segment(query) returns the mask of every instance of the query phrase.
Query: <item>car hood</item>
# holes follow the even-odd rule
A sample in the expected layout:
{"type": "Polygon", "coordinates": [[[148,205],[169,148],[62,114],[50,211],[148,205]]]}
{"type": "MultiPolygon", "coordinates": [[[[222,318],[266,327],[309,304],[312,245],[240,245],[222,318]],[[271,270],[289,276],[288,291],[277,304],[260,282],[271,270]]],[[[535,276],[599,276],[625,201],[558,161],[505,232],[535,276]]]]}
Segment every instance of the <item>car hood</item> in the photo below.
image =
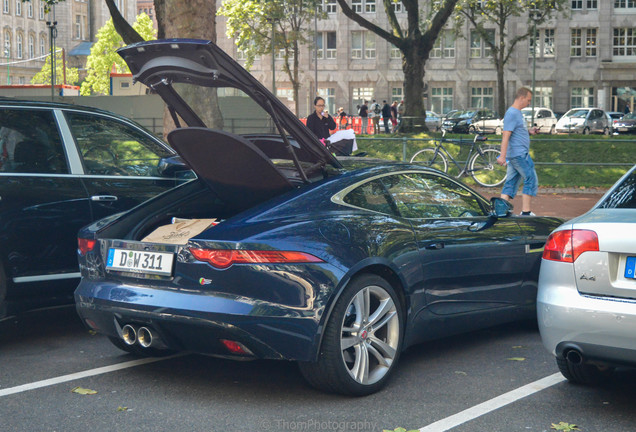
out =
{"type": "Polygon", "coordinates": [[[211,41],[190,39],[170,39],[143,42],[127,46],[118,50],[118,54],[126,61],[133,75],[134,80],[144,84],[159,94],[169,107],[173,109],[189,126],[206,127],[196,113],[195,107],[191,107],[172,89],[172,83],[185,83],[208,87],[227,87],[236,88],[242,91],[264,109],[273,119],[278,121],[303,149],[313,157],[310,162],[329,164],[335,167],[340,167],[339,163],[320,141],[300,121],[292,112],[246,70],[211,41]]]}

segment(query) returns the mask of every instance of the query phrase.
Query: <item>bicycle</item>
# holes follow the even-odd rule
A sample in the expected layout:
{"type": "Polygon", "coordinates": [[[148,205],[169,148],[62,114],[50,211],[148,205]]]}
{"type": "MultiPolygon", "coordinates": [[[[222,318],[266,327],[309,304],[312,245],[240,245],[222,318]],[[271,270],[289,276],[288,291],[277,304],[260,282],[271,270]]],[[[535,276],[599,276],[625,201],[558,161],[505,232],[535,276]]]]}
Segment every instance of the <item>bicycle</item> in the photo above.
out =
{"type": "Polygon", "coordinates": [[[506,179],[507,168],[498,164],[497,159],[501,154],[500,150],[494,147],[482,147],[477,143],[486,141],[487,137],[476,135],[473,141],[465,163],[463,167],[453,157],[443,145],[444,141],[462,145],[468,143],[460,139],[456,140],[444,138],[447,131],[443,130],[441,139],[437,141],[434,148],[425,148],[415,153],[410,160],[411,163],[415,163],[436,169],[446,173],[448,172],[448,160],[454,163],[460,173],[455,178],[459,178],[465,175],[469,175],[480,185],[486,187],[495,187],[501,185],[506,179]]]}

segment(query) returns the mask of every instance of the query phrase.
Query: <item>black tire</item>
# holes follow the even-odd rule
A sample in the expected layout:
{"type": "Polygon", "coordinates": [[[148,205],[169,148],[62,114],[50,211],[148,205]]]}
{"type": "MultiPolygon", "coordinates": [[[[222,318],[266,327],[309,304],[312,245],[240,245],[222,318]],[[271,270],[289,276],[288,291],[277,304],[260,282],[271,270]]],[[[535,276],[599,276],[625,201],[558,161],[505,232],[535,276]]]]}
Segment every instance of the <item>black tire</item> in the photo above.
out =
{"type": "Polygon", "coordinates": [[[305,362],[299,363],[301,373],[312,386],[324,391],[356,396],[365,396],[379,391],[388,381],[398,362],[402,346],[404,323],[404,314],[401,303],[392,286],[384,279],[376,275],[368,274],[354,278],[341,294],[326,325],[320,353],[316,362],[305,362]]]}
{"type": "Polygon", "coordinates": [[[447,172],[448,168],[448,163],[446,158],[441,152],[437,151],[433,148],[427,148],[417,151],[410,160],[410,163],[415,163],[427,167],[433,168],[443,172],[447,172]]]}
{"type": "Polygon", "coordinates": [[[112,344],[121,350],[138,357],[163,357],[174,354],[175,351],[167,349],[158,349],[153,347],[143,348],[138,345],[130,345],[126,344],[123,340],[117,337],[108,336],[108,338],[112,344]]]}
{"type": "Polygon", "coordinates": [[[590,135],[591,132],[589,127],[585,127],[583,131],[583,134],[586,135],[590,135]]]}
{"type": "Polygon", "coordinates": [[[605,129],[604,127],[603,134],[603,135],[607,136],[610,135],[610,130],[607,126],[605,129]]]}
{"type": "Polygon", "coordinates": [[[552,125],[550,129],[550,135],[554,135],[556,132],[556,126],[554,125],[552,125]]]}
{"type": "Polygon", "coordinates": [[[474,153],[469,162],[469,171],[472,178],[480,185],[486,187],[495,187],[502,184],[506,180],[507,172],[507,167],[497,164],[497,159],[501,154],[500,149],[488,147],[482,149],[481,154],[478,152],[474,153]]]}
{"type": "Polygon", "coordinates": [[[556,357],[556,362],[559,369],[563,376],[569,381],[576,384],[589,385],[596,385],[604,381],[613,372],[613,368],[601,369],[597,366],[583,363],[579,364],[572,363],[563,357],[556,357]]]}

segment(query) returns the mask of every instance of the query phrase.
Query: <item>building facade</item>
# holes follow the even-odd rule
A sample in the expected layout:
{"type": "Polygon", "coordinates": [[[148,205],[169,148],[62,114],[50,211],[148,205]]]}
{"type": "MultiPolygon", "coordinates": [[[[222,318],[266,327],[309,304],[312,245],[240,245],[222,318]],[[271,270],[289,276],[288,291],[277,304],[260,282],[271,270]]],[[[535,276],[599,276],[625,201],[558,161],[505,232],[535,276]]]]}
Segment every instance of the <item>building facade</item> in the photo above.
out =
{"type": "MultiPolygon", "coordinates": [[[[0,59],[0,84],[30,84],[32,77],[41,70],[51,49],[51,38],[53,34],[56,49],[63,49],[67,66],[83,69],[97,32],[111,17],[104,0],[66,0],[56,4],[47,14],[44,1],[38,0],[23,1],[19,0],[0,0],[2,9],[0,13],[0,38],[2,59],[0,59]]],[[[127,20],[134,22],[136,16],[137,8],[135,0],[114,0],[117,6],[127,20]]],[[[56,82],[63,85],[63,77],[57,77],[56,82]]]]}
{"type": "MultiPolygon", "coordinates": [[[[533,68],[535,72],[535,105],[548,107],[557,112],[564,112],[572,107],[597,106],[610,111],[624,111],[627,106],[633,108],[636,103],[636,0],[571,0],[569,18],[558,17],[536,27],[536,39],[529,38],[518,44],[505,69],[505,103],[510,104],[517,88],[532,85],[533,68]]],[[[399,100],[403,98],[403,77],[400,51],[382,39],[345,17],[335,0],[323,0],[323,9],[329,17],[309,26],[308,32],[315,33],[317,51],[305,46],[300,57],[303,85],[300,96],[300,116],[310,114],[317,81],[318,94],[326,99],[331,113],[341,106],[349,113],[356,113],[363,100],[399,100]]],[[[466,24],[458,37],[449,27],[441,33],[426,65],[424,102],[427,109],[440,113],[471,107],[496,107],[497,89],[496,74],[487,45],[466,24]]],[[[269,89],[272,85],[272,60],[276,63],[275,77],[277,94],[292,109],[291,86],[281,67],[283,61],[267,56],[255,61],[251,71],[269,89]]],[[[383,3],[378,0],[351,0],[351,7],[369,20],[384,28],[389,29],[383,3]]],[[[218,44],[240,61],[242,56],[226,33],[225,17],[217,16],[218,44]]],[[[510,19],[507,31],[510,37],[526,33],[528,29],[528,15],[510,19]]],[[[406,19],[406,12],[400,3],[393,3],[397,17],[403,23],[406,19]]]]}

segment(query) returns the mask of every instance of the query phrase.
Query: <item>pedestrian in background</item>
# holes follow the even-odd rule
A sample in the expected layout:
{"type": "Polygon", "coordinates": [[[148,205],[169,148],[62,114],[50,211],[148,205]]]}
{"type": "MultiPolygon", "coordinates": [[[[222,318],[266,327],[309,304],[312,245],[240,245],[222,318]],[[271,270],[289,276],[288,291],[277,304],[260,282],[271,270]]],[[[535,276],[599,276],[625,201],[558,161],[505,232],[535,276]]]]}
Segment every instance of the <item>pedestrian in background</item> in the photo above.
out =
{"type": "Polygon", "coordinates": [[[307,117],[306,126],[320,139],[328,139],[330,136],[330,130],[336,129],[336,123],[332,117],[324,110],[325,106],[325,102],[323,98],[319,97],[315,97],[314,103],[315,111],[307,117]]]}
{"type": "Polygon", "coordinates": [[[400,131],[403,119],[403,117],[405,110],[404,104],[404,100],[401,100],[397,107],[397,114],[398,122],[397,126],[394,130],[394,133],[400,131]]]}
{"type": "Polygon", "coordinates": [[[390,133],[390,128],[391,114],[391,110],[390,106],[387,102],[386,100],[383,100],[382,112],[382,116],[384,127],[384,131],[386,134],[390,133]]]}
{"type": "Polygon", "coordinates": [[[390,109],[391,113],[391,114],[392,134],[393,132],[394,134],[397,129],[397,115],[398,117],[397,108],[397,101],[394,101],[391,105],[390,109]]]}
{"type": "Polygon", "coordinates": [[[528,130],[521,110],[529,106],[532,100],[532,91],[524,86],[517,90],[513,104],[506,112],[503,122],[503,129],[501,143],[501,154],[496,162],[503,166],[507,166],[507,177],[500,197],[508,201],[512,200],[517,192],[521,181],[523,181],[522,198],[522,207],[521,216],[534,216],[531,210],[531,198],[537,195],[538,181],[533,160],[529,154],[530,134],[535,134],[537,130],[533,127],[528,130]]]}
{"type": "Polygon", "coordinates": [[[368,104],[367,106],[368,101],[364,100],[362,105],[359,109],[358,114],[361,118],[362,123],[362,127],[361,134],[367,134],[368,126],[368,104]]]}
{"type": "Polygon", "coordinates": [[[374,98],[373,102],[369,108],[369,117],[372,119],[374,135],[379,133],[379,124],[381,116],[382,111],[381,107],[379,103],[378,104],[374,98]]]}

